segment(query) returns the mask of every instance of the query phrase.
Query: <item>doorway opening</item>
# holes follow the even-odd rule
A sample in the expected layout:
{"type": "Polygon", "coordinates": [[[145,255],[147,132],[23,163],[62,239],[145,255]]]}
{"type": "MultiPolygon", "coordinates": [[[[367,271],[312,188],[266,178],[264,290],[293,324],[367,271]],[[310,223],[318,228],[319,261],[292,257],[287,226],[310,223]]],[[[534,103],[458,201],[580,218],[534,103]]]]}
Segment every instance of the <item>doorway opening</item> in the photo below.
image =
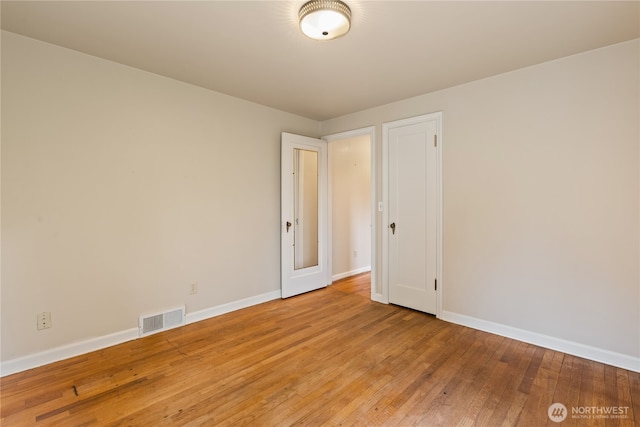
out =
{"type": "Polygon", "coordinates": [[[367,273],[367,277],[371,277],[368,291],[372,298],[375,292],[375,213],[373,167],[374,161],[373,156],[374,128],[370,127],[323,137],[328,142],[328,229],[329,269],[331,282],[367,273]]]}

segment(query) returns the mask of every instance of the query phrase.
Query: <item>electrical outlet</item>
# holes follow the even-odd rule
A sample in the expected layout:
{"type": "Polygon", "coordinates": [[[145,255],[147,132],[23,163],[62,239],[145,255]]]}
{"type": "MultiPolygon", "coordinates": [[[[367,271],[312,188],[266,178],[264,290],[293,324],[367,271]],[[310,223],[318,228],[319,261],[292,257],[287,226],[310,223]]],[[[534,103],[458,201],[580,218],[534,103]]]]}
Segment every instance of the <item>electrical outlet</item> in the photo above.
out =
{"type": "Polygon", "coordinates": [[[40,330],[51,328],[52,324],[51,323],[51,312],[42,312],[37,315],[37,329],[40,330]]]}
{"type": "Polygon", "coordinates": [[[198,292],[198,283],[196,282],[192,282],[190,286],[190,294],[197,294],[198,292]]]}
{"type": "Polygon", "coordinates": [[[353,251],[353,257],[356,258],[358,257],[358,253],[357,251],[353,251]]]}

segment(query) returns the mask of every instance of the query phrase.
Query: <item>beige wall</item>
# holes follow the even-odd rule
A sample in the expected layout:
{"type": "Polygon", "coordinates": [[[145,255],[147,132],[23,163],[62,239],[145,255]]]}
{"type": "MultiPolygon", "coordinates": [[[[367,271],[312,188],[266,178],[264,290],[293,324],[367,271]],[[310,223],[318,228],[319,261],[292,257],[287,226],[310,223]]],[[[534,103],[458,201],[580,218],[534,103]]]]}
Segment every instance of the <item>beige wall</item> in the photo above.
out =
{"type": "MultiPolygon", "coordinates": [[[[563,59],[331,120],[322,124],[93,57],[3,32],[2,43],[2,273],[2,361],[136,327],[138,315],[186,303],[188,313],[279,289],[279,159],[281,130],[314,137],[376,125],[375,176],[380,190],[381,123],[435,111],[444,112],[444,310],[640,358],[640,261],[639,44],[637,40],[563,59]],[[40,311],[52,311],[53,328],[37,333],[34,318],[40,311]],[[199,294],[189,296],[190,283],[199,283],[199,294]]],[[[380,214],[374,222],[381,229],[380,214]]]]}
{"type": "Polygon", "coordinates": [[[332,214],[332,276],[343,277],[352,272],[359,272],[371,267],[371,169],[370,138],[368,134],[329,142],[329,155],[331,167],[332,193],[331,198],[332,214]]]}
{"type": "Polygon", "coordinates": [[[2,44],[2,361],[136,327],[139,315],[185,304],[188,313],[280,289],[280,133],[284,131],[318,137],[320,128],[317,122],[3,31],[2,44]],[[53,328],[39,332],[35,328],[37,312],[51,311],[53,328]],[[197,280],[199,294],[189,295],[189,285],[197,280]]]}
{"type": "MultiPolygon", "coordinates": [[[[378,189],[380,189],[381,123],[437,111],[443,111],[444,284],[442,305],[445,311],[634,357],[640,357],[639,142],[639,74],[639,41],[635,40],[508,73],[324,122],[321,131],[326,135],[373,125],[378,128],[376,146],[378,189]]],[[[378,241],[378,262],[382,246],[378,241]]],[[[379,214],[376,226],[381,227],[379,214]]]]}

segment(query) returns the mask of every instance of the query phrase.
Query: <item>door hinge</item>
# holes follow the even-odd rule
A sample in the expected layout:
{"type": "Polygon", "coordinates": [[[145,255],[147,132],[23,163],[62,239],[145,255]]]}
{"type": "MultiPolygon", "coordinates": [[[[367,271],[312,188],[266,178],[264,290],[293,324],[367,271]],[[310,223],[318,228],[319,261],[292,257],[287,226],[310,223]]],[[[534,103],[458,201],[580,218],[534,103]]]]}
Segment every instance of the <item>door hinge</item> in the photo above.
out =
{"type": "Polygon", "coordinates": [[[437,279],[438,278],[434,279],[434,290],[437,291],[437,279]]]}
{"type": "Polygon", "coordinates": [[[434,137],[434,147],[437,147],[437,134],[435,134],[434,137]]]}

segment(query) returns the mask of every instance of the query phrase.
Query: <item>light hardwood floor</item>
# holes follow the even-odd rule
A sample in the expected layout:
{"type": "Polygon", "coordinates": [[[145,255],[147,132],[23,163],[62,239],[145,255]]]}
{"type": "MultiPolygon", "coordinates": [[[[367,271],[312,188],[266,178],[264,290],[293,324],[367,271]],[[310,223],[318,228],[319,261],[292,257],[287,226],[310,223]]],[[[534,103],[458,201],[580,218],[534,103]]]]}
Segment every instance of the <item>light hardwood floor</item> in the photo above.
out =
{"type": "Polygon", "coordinates": [[[321,425],[456,426],[640,426],[640,374],[437,320],[432,316],[395,306],[375,303],[369,300],[369,274],[364,274],[338,282],[328,288],[285,300],[273,301],[166,332],[7,377],[1,379],[1,426],[63,425],[68,426],[250,425],[255,426],[321,425]],[[626,419],[572,418],[572,407],[626,407],[626,419]],[[547,407],[556,401],[568,407],[569,417],[560,424],[548,420],[547,407]]]}

